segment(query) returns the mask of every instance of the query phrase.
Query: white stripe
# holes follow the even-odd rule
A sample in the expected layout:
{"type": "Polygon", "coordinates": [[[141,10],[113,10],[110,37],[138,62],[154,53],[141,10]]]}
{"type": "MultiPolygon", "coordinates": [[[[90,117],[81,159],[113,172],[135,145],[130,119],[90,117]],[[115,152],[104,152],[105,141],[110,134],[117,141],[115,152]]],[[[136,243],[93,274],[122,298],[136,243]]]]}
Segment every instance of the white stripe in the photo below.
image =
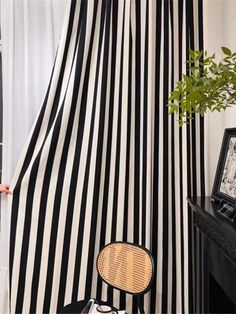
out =
{"type": "Polygon", "coordinates": [[[114,190],[115,169],[116,157],[117,134],[118,118],[119,96],[120,80],[120,76],[121,50],[122,29],[123,23],[123,13],[124,1],[120,1],[118,4],[118,11],[117,32],[117,36],[116,59],[116,66],[114,75],[115,75],[114,101],[113,122],[112,145],[111,152],[110,175],[109,184],[108,203],[107,225],[106,230],[106,243],[110,242],[111,236],[112,214],[114,190]]]}
{"type": "MultiPolygon", "coordinates": [[[[109,40],[110,45],[109,43],[108,67],[107,80],[106,103],[105,115],[104,128],[104,132],[103,147],[102,154],[101,175],[101,179],[99,193],[98,209],[97,224],[96,235],[95,239],[96,239],[94,251],[95,252],[94,257],[92,273],[93,272],[92,288],[91,295],[93,297],[97,296],[96,295],[97,286],[96,283],[98,276],[96,268],[97,253],[99,252],[100,242],[100,236],[102,231],[103,233],[103,230],[101,230],[101,225],[103,205],[104,187],[105,181],[106,154],[107,150],[108,130],[109,116],[110,94],[111,72],[111,51],[112,27],[110,26],[109,40]]],[[[111,26],[112,20],[112,13],[111,16],[110,24],[111,26]]]]}
{"type": "Polygon", "coordinates": [[[156,22],[156,1],[149,2],[149,19],[148,23],[149,31],[149,36],[148,59],[148,88],[147,111],[147,182],[146,193],[147,197],[146,202],[147,213],[146,222],[146,247],[150,249],[151,242],[150,239],[150,232],[152,224],[151,218],[152,220],[153,196],[153,174],[154,138],[154,132],[155,114],[154,110],[155,98],[155,64],[156,60],[155,52],[156,40],[155,36],[156,22]]]}
{"type": "Polygon", "coordinates": [[[134,168],[135,158],[134,160],[135,152],[135,108],[136,104],[135,99],[135,51],[134,47],[136,38],[135,37],[136,32],[135,13],[135,2],[131,0],[131,23],[132,49],[132,54],[131,61],[132,65],[131,76],[131,80],[134,84],[131,84],[131,114],[130,137],[130,151],[129,174],[129,190],[128,209],[129,207],[128,216],[128,226],[129,226],[128,230],[127,239],[129,242],[133,242],[134,226],[133,221],[134,223],[134,168]]]}
{"type": "MultiPolygon", "coordinates": [[[[165,175],[163,172],[163,131],[162,127],[163,123],[163,115],[162,108],[158,108],[160,117],[159,124],[159,164],[159,172],[158,185],[159,189],[158,194],[159,194],[158,205],[158,220],[158,239],[157,250],[158,254],[157,263],[157,287],[156,292],[157,290],[156,301],[156,309],[157,313],[161,313],[162,303],[162,283],[163,279],[162,275],[163,255],[163,175],[165,175]]],[[[162,74],[163,76],[164,66],[163,61],[164,57],[163,52],[164,36],[162,36],[161,41],[161,49],[160,47],[161,52],[160,61],[160,94],[159,101],[161,105],[163,102],[163,79],[162,74]]],[[[163,17],[162,19],[162,29],[164,29],[163,17]]],[[[164,9],[162,5],[162,18],[164,15],[163,11],[164,9]]]]}
{"type": "MultiPolygon", "coordinates": [[[[120,79],[121,54],[123,20],[124,2],[122,1],[118,3],[117,28],[117,32],[116,63],[115,74],[114,72],[115,77],[114,100],[113,122],[112,145],[111,152],[110,177],[109,181],[108,204],[107,221],[106,228],[106,243],[110,242],[111,237],[112,215],[113,204],[115,171],[116,161],[117,131],[118,133],[118,119],[119,101],[120,79]]],[[[119,292],[114,291],[113,299],[113,303],[115,307],[119,304],[119,292]]],[[[105,293],[103,288],[102,295],[105,293]]]]}
{"type": "MultiPolygon", "coordinates": [[[[149,38],[148,47],[148,88],[147,111],[147,171],[146,178],[147,176],[146,195],[146,225],[145,246],[149,249],[151,249],[152,219],[153,210],[153,172],[154,140],[154,131],[155,115],[154,111],[155,97],[155,61],[156,63],[155,54],[156,40],[155,36],[156,22],[156,1],[150,1],[149,4],[148,34],[149,38]]],[[[147,293],[144,297],[144,306],[145,310],[150,312],[150,307],[151,294],[147,293]]]]}
{"type": "MultiPolygon", "coordinates": [[[[175,198],[176,210],[175,214],[176,214],[175,220],[176,230],[175,240],[176,252],[175,251],[176,257],[176,311],[180,314],[182,310],[181,287],[182,269],[181,262],[182,251],[181,253],[181,235],[182,229],[181,231],[180,210],[181,210],[180,205],[180,183],[179,154],[179,136],[175,136],[175,158],[176,162],[175,173],[175,182],[176,191],[175,198]]],[[[179,66],[178,68],[179,60],[179,53],[178,55],[179,47],[178,18],[178,3],[174,3],[173,10],[174,8],[174,38],[176,38],[175,43],[175,50],[176,52],[174,58],[175,69],[174,76],[174,80],[177,81],[179,77],[179,66]]],[[[177,121],[175,121],[175,125],[174,130],[175,130],[175,134],[179,134],[179,126],[177,121]]],[[[187,163],[183,163],[183,167],[185,167],[187,163]]],[[[179,119],[175,115],[175,120],[179,119]]]]}
{"type": "MultiPolygon", "coordinates": [[[[183,167],[183,204],[184,224],[183,229],[184,235],[183,233],[184,243],[184,253],[183,251],[184,257],[184,284],[185,288],[184,295],[185,305],[184,303],[185,313],[189,313],[188,304],[189,293],[188,288],[188,278],[189,274],[188,259],[189,252],[188,245],[188,236],[189,238],[188,229],[188,211],[186,199],[187,193],[187,167],[186,169],[187,163],[187,151],[186,132],[186,128],[185,125],[182,129],[182,142],[183,152],[182,150],[183,157],[182,161],[183,167]]],[[[185,15],[186,9],[185,4],[184,2],[183,13],[183,40],[182,45],[183,43],[182,52],[183,60],[186,60],[186,40],[184,40],[186,37],[186,13],[185,15]]],[[[185,70],[185,66],[183,63],[183,72],[182,70],[183,74],[185,70]]],[[[180,296],[178,297],[180,298],[183,291],[179,291],[180,296]]],[[[177,280],[181,280],[181,278],[177,278],[177,280]]]]}
{"type": "MultiPolygon", "coordinates": [[[[104,49],[104,30],[103,33],[103,40],[100,58],[99,61],[96,57],[97,62],[91,63],[97,66],[93,69],[90,69],[95,72],[99,71],[98,84],[97,89],[95,109],[96,108],[95,114],[94,127],[91,155],[91,161],[90,166],[88,186],[87,195],[86,212],[84,224],[87,227],[84,230],[82,250],[83,254],[81,254],[81,272],[79,284],[78,295],[78,299],[84,298],[87,270],[88,261],[89,241],[89,237],[93,230],[91,230],[91,221],[93,201],[94,188],[94,184],[96,169],[97,145],[99,125],[101,92],[102,77],[104,49]]],[[[100,29],[99,25],[104,23],[100,23],[100,18],[98,18],[95,28],[98,32],[97,36],[95,37],[99,38],[99,33],[100,29]]],[[[88,102],[93,102],[95,95],[95,88],[92,94],[88,94],[88,102]]],[[[101,17],[100,11],[98,11],[99,17],[101,17]]],[[[98,44],[96,49],[98,53],[98,44]]]]}
{"type": "Polygon", "coordinates": [[[144,75],[145,71],[144,67],[145,63],[144,56],[145,58],[145,34],[146,12],[146,1],[141,1],[140,4],[141,21],[137,21],[140,23],[141,30],[140,37],[140,72],[140,100],[137,100],[137,102],[140,101],[140,121],[136,121],[136,123],[138,123],[140,127],[140,137],[139,158],[140,162],[139,167],[139,180],[140,178],[139,185],[139,244],[142,244],[142,223],[143,225],[142,216],[143,206],[145,206],[142,201],[143,173],[143,158],[144,124],[144,75]]]}
{"type": "Polygon", "coordinates": [[[125,187],[126,165],[127,138],[127,134],[128,102],[128,88],[127,79],[129,72],[129,37],[130,31],[129,33],[130,13],[130,0],[128,0],[124,3],[126,4],[125,8],[124,35],[123,60],[122,95],[122,99],[121,103],[122,108],[121,115],[121,132],[120,159],[119,176],[118,199],[117,221],[116,240],[122,240],[123,232],[124,208],[125,187]]]}
{"type": "MultiPolygon", "coordinates": [[[[169,116],[168,119],[168,209],[167,207],[168,213],[168,272],[167,295],[167,312],[172,312],[172,295],[173,275],[172,277],[173,271],[173,247],[172,238],[173,234],[172,211],[174,210],[172,207],[172,188],[174,184],[172,180],[172,169],[176,167],[175,163],[172,165],[172,148],[171,144],[172,136],[171,132],[174,131],[171,124],[172,116],[169,116]]],[[[170,93],[171,89],[172,79],[172,70],[176,63],[172,64],[172,56],[174,59],[174,51],[172,51],[172,34],[174,36],[173,31],[171,27],[171,13],[169,8],[168,24],[169,30],[169,39],[168,37],[169,45],[169,59],[168,88],[170,93]]],[[[175,141],[179,137],[175,136],[175,141]]],[[[179,160],[175,158],[175,161],[179,160]]]]}
{"type": "MultiPolygon", "coordinates": [[[[196,165],[194,165],[196,170],[197,190],[197,195],[201,195],[201,161],[202,163],[200,156],[200,145],[201,141],[200,136],[200,118],[199,114],[197,114],[195,119],[196,125],[196,165]]],[[[194,17],[194,45],[196,50],[199,50],[199,33],[198,14],[198,1],[194,1],[193,3],[194,17]]]]}

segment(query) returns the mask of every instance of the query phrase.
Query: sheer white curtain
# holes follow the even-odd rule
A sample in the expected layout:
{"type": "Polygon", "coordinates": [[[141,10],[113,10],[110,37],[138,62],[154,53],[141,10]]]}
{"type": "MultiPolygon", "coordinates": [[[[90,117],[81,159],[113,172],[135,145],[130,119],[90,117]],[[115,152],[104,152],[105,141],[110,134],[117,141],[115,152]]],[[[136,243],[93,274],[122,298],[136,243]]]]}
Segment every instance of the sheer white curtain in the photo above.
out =
{"type": "MultiPolygon", "coordinates": [[[[67,0],[1,0],[1,26],[3,49],[3,162],[2,182],[10,182],[22,149],[25,142],[29,134],[43,100],[48,85],[63,22],[65,8],[67,0]]],[[[10,214],[7,208],[7,199],[2,196],[0,243],[0,313],[8,313],[8,245],[10,214]]]]}

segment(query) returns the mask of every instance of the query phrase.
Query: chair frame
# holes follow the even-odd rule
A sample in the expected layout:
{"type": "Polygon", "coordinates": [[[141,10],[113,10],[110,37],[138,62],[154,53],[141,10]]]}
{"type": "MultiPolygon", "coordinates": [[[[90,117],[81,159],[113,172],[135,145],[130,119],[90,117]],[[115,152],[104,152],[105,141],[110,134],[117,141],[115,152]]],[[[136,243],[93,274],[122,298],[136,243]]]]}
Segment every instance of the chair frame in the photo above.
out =
{"type": "Polygon", "coordinates": [[[151,253],[148,249],[143,246],[138,244],[132,243],[125,241],[115,241],[107,244],[101,249],[97,257],[96,263],[96,267],[98,274],[102,281],[103,281],[109,286],[113,287],[113,288],[125,293],[127,293],[134,296],[135,297],[137,297],[138,305],[139,309],[142,314],[145,313],[142,305],[141,296],[148,292],[150,289],[152,285],[154,278],[155,270],[154,266],[154,262],[153,257],[151,253]],[[98,267],[98,260],[101,252],[107,247],[113,244],[125,244],[140,248],[145,251],[148,255],[150,259],[152,266],[152,271],[151,278],[149,284],[146,288],[146,289],[141,292],[137,293],[133,293],[116,287],[106,281],[100,274],[98,267]]]}

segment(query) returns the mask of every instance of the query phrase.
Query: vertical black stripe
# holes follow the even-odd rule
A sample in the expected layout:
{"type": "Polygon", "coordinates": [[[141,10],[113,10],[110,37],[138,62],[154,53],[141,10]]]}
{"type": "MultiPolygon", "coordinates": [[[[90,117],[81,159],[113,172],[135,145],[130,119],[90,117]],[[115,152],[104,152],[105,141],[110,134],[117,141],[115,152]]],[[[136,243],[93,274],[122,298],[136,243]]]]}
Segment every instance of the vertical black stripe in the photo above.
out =
{"type": "MultiPolygon", "coordinates": [[[[205,196],[205,160],[204,155],[205,157],[205,153],[204,146],[205,148],[205,143],[204,138],[205,140],[204,123],[204,117],[200,117],[200,164],[200,170],[201,190],[201,196],[205,196]]],[[[203,39],[203,2],[202,0],[198,0],[198,18],[199,38],[199,50],[204,50],[203,39]]]]}
{"type": "MultiPolygon", "coordinates": [[[[121,46],[120,69],[119,75],[120,77],[119,84],[119,88],[118,111],[117,133],[116,146],[116,151],[115,172],[114,187],[113,196],[114,194],[113,201],[112,215],[111,238],[111,242],[114,242],[116,240],[117,222],[118,197],[119,189],[119,182],[120,162],[120,158],[121,136],[121,120],[122,110],[125,110],[122,105],[122,94],[123,80],[123,76],[124,46],[124,33],[125,11],[125,2],[122,16],[123,14],[122,33],[121,46]]],[[[108,301],[113,304],[113,289],[108,288],[108,301]]]]}
{"type": "MultiPolygon", "coordinates": [[[[184,182],[183,173],[183,156],[184,158],[183,151],[182,130],[182,128],[179,128],[179,133],[178,131],[179,139],[179,176],[180,174],[179,180],[179,184],[180,188],[179,192],[180,196],[180,225],[183,226],[184,224],[184,204],[186,196],[184,193],[183,188],[183,180],[184,182]]],[[[183,59],[182,55],[183,43],[183,1],[179,0],[178,12],[178,16],[179,38],[179,52],[178,50],[179,58],[179,79],[183,78],[182,77],[182,67],[183,59]]],[[[182,274],[181,281],[181,288],[184,292],[186,288],[184,284],[184,233],[182,228],[180,237],[181,241],[181,270],[182,274]]],[[[182,310],[184,313],[184,294],[183,292],[181,298],[182,302],[182,310]]],[[[176,306],[176,299],[172,306],[173,310],[176,306]]],[[[175,243],[176,245],[176,241],[175,239],[175,243]]]]}
{"type": "Polygon", "coordinates": [[[168,112],[166,104],[167,102],[169,90],[168,82],[169,78],[169,0],[164,2],[164,38],[166,39],[164,42],[164,65],[163,84],[163,128],[163,254],[163,263],[162,270],[163,274],[162,291],[162,312],[167,314],[167,295],[168,273],[168,238],[169,226],[168,221],[169,201],[168,203],[169,195],[169,172],[168,168],[169,160],[169,153],[168,144],[169,140],[168,119],[168,112]]]}
{"type": "Polygon", "coordinates": [[[141,29],[141,7],[140,0],[137,0],[135,8],[136,18],[136,31],[135,54],[135,166],[135,170],[134,193],[134,243],[139,243],[139,225],[140,221],[139,216],[139,198],[140,176],[140,105],[141,107],[140,100],[140,94],[141,82],[140,84],[141,71],[140,67],[141,63],[141,35],[140,37],[141,29]]]}
{"type": "MultiPolygon", "coordinates": [[[[131,102],[132,86],[131,82],[132,76],[132,41],[131,26],[130,24],[129,51],[129,64],[128,85],[128,98],[127,119],[127,146],[126,155],[125,186],[124,208],[123,234],[123,239],[122,237],[123,242],[128,240],[128,213],[130,209],[129,208],[129,193],[130,171],[130,160],[131,150],[130,152],[131,147],[130,143],[131,139],[131,102]]],[[[120,308],[122,309],[126,307],[126,294],[121,292],[120,297],[120,308]]]]}
{"type": "Polygon", "coordinates": [[[95,177],[93,197],[92,214],[90,233],[89,252],[88,256],[87,275],[85,293],[85,298],[89,298],[91,294],[92,280],[92,276],[93,272],[91,268],[91,263],[94,259],[94,254],[99,252],[94,252],[96,231],[97,225],[97,215],[99,195],[100,183],[101,171],[102,155],[102,151],[104,139],[104,126],[106,106],[107,86],[108,60],[109,45],[110,25],[111,5],[111,1],[106,1],[106,14],[105,37],[103,63],[103,64],[101,95],[100,103],[101,105],[99,123],[99,130],[97,148],[96,172],[95,177]]]}
{"type": "MultiPolygon", "coordinates": [[[[148,97],[148,55],[149,35],[148,37],[149,31],[149,3],[147,0],[146,5],[145,28],[144,54],[144,80],[143,84],[144,84],[143,88],[144,92],[143,99],[143,116],[142,123],[141,127],[143,131],[143,137],[142,160],[142,181],[141,179],[142,185],[142,218],[141,245],[146,247],[146,217],[147,209],[146,205],[147,195],[147,178],[147,163],[147,119],[148,97]]],[[[144,295],[141,299],[142,305],[144,302],[144,295]]]]}
{"type": "MultiPolygon", "coordinates": [[[[189,132],[190,132],[189,124],[186,128],[187,136],[186,141],[187,139],[187,195],[191,197],[191,176],[190,157],[190,149],[191,145],[190,140],[190,136],[189,132]]],[[[190,47],[189,40],[189,26],[188,2],[186,2],[186,12],[185,10],[186,16],[186,58],[190,57],[188,51],[190,47]]],[[[190,293],[189,296],[189,300],[190,308],[194,308],[193,303],[193,297],[192,293],[193,289],[193,283],[191,274],[190,273],[189,280],[189,289],[190,293]]],[[[189,247],[188,245],[189,252],[191,252],[192,248],[192,244],[194,240],[193,238],[193,234],[191,231],[193,227],[192,224],[191,220],[189,219],[188,223],[188,227],[190,231],[189,234],[189,247]]],[[[191,267],[193,262],[192,257],[190,253],[189,259],[189,266],[191,267]]],[[[189,69],[188,65],[186,63],[186,73],[188,73],[188,69],[189,69]]]]}
{"type": "MultiPolygon", "coordinates": [[[[140,204],[140,190],[139,192],[140,186],[140,118],[141,102],[140,104],[141,95],[140,91],[141,87],[141,81],[140,83],[141,75],[141,16],[141,0],[136,0],[135,5],[136,36],[135,34],[136,39],[135,44],[135,140],[134,175],[134,226],[133,230],[134,230],[133,238],[135,243],[139,244],[139,236],[140,214],[139,210],[140,204]]],[[[137,303],[135,297],[133,300],[133,305],[132,312],[135,313],[137,312],[137,303]]]]}
{"type": "Polygon", "coordinates": [[[127,141],[126,162],[126,167],[125,188],[124,209],[124,214],[123,241],[127,241],[128,231],[128,213],[130,209],[129,208],[129,192],[130,172],[129,174],[130,167],[130,163],[131,147],[130,143],[131,139],[131,114],[132,116],[131,108],[131,104],[132,86],[131,82],[132,76],[132,53],[133,49],[131,33],[131,24],[130,26],[130,30],[129,49],[129,68],[128,89],[128,100],[127,121],[127,126],[128,124],[127,133],[127,141]]]}
{"type": "MultiPolygon", "coordinates": [[[[95,117],[96,103],[97,92],[99,73],[100,66],[100,62],[97,62],[97,65],[95,81],[94,94],[92,112],[90,128],[89,140],[87,156],[86,164],[85,175],[82,193],[82,198],[80,212],[79,227],[77,240],[76,255],[73,284],[72,301],[76,301],[78,293],[79,281],[81,269],[81,261],[82,249],[84,234],[84,225],[86,213],[87,196],[89,176],[91,158],[92,142],[93,138],[95,117]]],[[[99,40],[97,61],[100,61],[102,41],[103,35],[103,30],[105,26],[105,16],[106,4],[103,0],[101,10],[101,15],[99,36],[99,40]]],[[[93,21],[93,26],[95,29],[97,11],[96,9],[96,15],[94,15],[95,19],[93,21]]]]}
{"type": "MultiPolygon", "coordinates": [[[[188,124],[186,128],[187,136],[187,167],[188,185],[187,183],[188,191],[188,196],[191,196],[191,187],[192,177],[190,160],[191,156],[190,149],[191,149],[190,132],[190,125],[188,124]]],[[[190,1],[186,1],[185,5],[186,7],[186,59],[190,58],[189,57],[190,41],[190,32],[189,25],[190,23],[189,4],[191,0],[190,1]]],[[[190,72],[189,71],[189,67],[187,63],[186,65],[186,73],[190,72]]]]}
{"type": "Polygon", "coordinates": [[[124,31],[125,9],[125,4],[124,2],[123,17],[122,29],[121,50],[120,64],[119,79],[119,89],[118,110],[117,135],[116,144],[116,151],[115,172],[114,188],[113,195],[114,195],[113,200],[112,220],[111,239],[112,242],[116,240],[117,222],[118,197],[119,187],[119,182],[120,162],[120,158],[121,136],[121,119],[122,111],[126,109],[122,107],[122,98],[123,76],[123,72],[124,50],[124,31]]]}
{"type": "MultiPolygon", "coordinates": [[[[190,157],[191,159],[190,149],[191,151],[190,130],[190,125],[187,125],[186,129],[187,153],[187,195],[191,197],[192,191],[192,181],[191,164],[190,157]]],[[[186,59],[190,58],[189,57],[190,41],[190,31],[189,26],[190,22],[189,9],[189,4],[190,0],[185,2],[186,8],[186,59]]],[[[188,248],[190,253],[192,249],[192,244],[194,240],[193,237],[192,239],[193,233],[192,232],[189,232],[189,244],[188,248]]],[[[192,297],[191,295],[193,282],[192,281],[191,274],[189,277],[189,288],[190,293],[189,300],[192,301],[192,297]]],[[[191,231],[193,227],[192,223],[189,218],[188,225],[188,229],[191,231]]],[[[193,261],[192,262],[192,257],[190,254],[189,262],[189,266],[191,266],[193,261]]],[[[189,69],[189,67],[186,63],[186,73],[188,73],[189,69]]]]}
{"type": "MultiPolygon", "coordinates": [[[[199,153],[200,155],[203,159],[200,158],[200,190],[201,196],[205,195],[205,177],[204,170],[205,172],[204,159],[205,161],[204,154],[204,118],[202,117],[198,117],[200,126],[199,130],[197,130],[199,134],[198,135],[200,138],[200,144],[198,148],[196,144],[196,149],[199,149],[199,153]]],[[[202,275],[204,266],[203,264],[204,260],[203,243],[203,236],[200,232],[199,235],[199,249],[201,253],[199,255],[199,263],[200,271],[199,275],[200,279],[200,283],[199,288],[201,292],[200,297],[201,310],[204,312],[204,294],[205,292],[203,288],[203,281],[204,279],[202,275]]],[[[198,8],[198,17],[197,15],[198,23],[198,34],[199,45],[198,49],[203,51],[203,12],[202,1],[200,0],[197,2],[198,8]]]]}
{"type": "Polygon", "coordinates": [[[149,17],[149,2],[147,2],[146,7],[146,11],[145,32],[145,52],[144,59],[145,57],[144,64],[144,89],[143,110],[143,169],[142,190],[142,239],[141,243],[144,247],[145,246],[146,238],[146,212],[147,210],[146,205],[147,183],[147,119],[148,97],[148,55],[149,35],[148,37],[149,31],[149,23],[148,25],[149,17]]]}
{"type": "MultiPolygon", "coordinates": [[[[200,192],[202,197],[205,196],[205,156],[205,148],[204,150],[205,144],[205,134],[204,121],[204,117],[199,116],[200,122],[200,128],[199,132],[200,140],[200,148],[199,146],[200,154],[200,192]]],[[[204,50],[203,31],[203,2],[202,0],[198,0],[198,26],[199,50],[205,51],[204,50]]],[[[201,264],[201,274],[204,274],[204,261],[203,242],[204,240],[202,234],[200,236],[202,253],[200,266],[201,264]]],[[[202,289],[202,296],[201,294],[202,302],[202,308],[204,312],[205,307],[204,302],[205,296],[203,295],[207,292],[202,289]]],[[[201,277],[201,284],[203,288],[204,279],[202,275],[201,277]]]]}
{"type": "MultiPolygon", "coordinates": [[[[106,222],[108,210],[108,201],[109,185],[110,175],[111,153],[112,138],[113,130],[113,123],[114,101],[115,79],[115,75],[111,75],[110,90],[110,103],[109,112],[108,129],[107,148],[106,163],[105,170],[105,174],[104,193],[103,198],[101,230],[106,230],[106,226],[107,226],[106,222]]],[[[112,7],[112,41],[111,46],[112,44],[111,61],[111,73],[115,73],[116,61],[117,37],[118,2],[117,0],[113,0],[112,7]]],[[[105,232],[101,232],[100,239],[100,250],[105,244],[105,236],[106,236],[105,232]]],[[[97,287],[97,298],[101,300],[101,282],[98,278],[97,287]]]]}
{"type": "Polygon", "coordinates": [[[156,313],[156,286],[158,278],[157,277],[157,262],[158,254],[157,250],[158,232],[158,211],[159,189],[159,139],[160,121],[159,110],[160,102],[159,104],[160,88],[160,55],[162,34],[161,30],[162,22],[162,0],[158,0],[156,4],[156,32],[155,69],[155,104],[154,135],[154,147],[153,182],[153,198],[152,221],[152,254],[154,258],[154,268],[155,272],[152,290],[151,291],[151,313],[156,313]]]}
{"type": "MultiPolygon", "coordinates": [[[[175,160],[175,136],[176,136],[174,128],[175,126],[175,118],[172,114],[171,119],[171,192],[171,202],[172,224],[172,266],[172,291],[171,306],[173,313],[176,308],[176,208],[175,199],[176,195],[175,182],[175,170],[176,172],[175,165],[176,165],[175,160]]],[[[174,44],[175,40],[174,35],[174,25],[173,0],[170,0],[170,8],[171,30],[171,66],[172,64],[171,71],[171,90],[175,89],[174,88],[174,84],[175,80],[174,73],[175,66],[174,61],[174,54],[177,53],[174,49],[174,44]]]]}
{"type": "MultiPolygon", "coordinates": [[[[194,118],[191,122],[191,149],[192,147],[191,154],[191,158],[192,180],[192,196],[196,196],[197,195],[197,191],[196,166],[196,117],[194,113],[193,118],[194,118]]],[[[189,41],[190,45],[189,48],[194,49],[194,20],[193,5],[193,1],[191,0],[192,1],[188,1],[188,5],[189,11],[188,9],[189,19],[189,26],[188,24],[189,30],[189,41]]]]}

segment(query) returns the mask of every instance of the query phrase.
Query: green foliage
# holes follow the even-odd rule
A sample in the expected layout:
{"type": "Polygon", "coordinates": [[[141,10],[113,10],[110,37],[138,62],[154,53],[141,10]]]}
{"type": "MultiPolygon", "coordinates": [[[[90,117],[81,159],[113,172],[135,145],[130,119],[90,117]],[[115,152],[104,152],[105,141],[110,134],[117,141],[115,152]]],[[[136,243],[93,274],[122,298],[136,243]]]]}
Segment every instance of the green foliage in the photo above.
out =
{"type": "Polygon", "coordinates": [[[215,60],[215,54],[208,56],[208,52],[189,50],[189,60],[186,62],[188,66],[188,75],[182,75],[182,79],[176,83],[176,88],[172,91],[168,100],[169,114],[176,113],[179,117],[179,122],[180,126],[189,121],[194,113],[197,113],[203,116],[207,110],[214,111],[221,111],[236,103],[236,52],[232,53],[231,50],[225,47],[221,47],[221,48],[225,56],[218,64],[215,60]]]}

